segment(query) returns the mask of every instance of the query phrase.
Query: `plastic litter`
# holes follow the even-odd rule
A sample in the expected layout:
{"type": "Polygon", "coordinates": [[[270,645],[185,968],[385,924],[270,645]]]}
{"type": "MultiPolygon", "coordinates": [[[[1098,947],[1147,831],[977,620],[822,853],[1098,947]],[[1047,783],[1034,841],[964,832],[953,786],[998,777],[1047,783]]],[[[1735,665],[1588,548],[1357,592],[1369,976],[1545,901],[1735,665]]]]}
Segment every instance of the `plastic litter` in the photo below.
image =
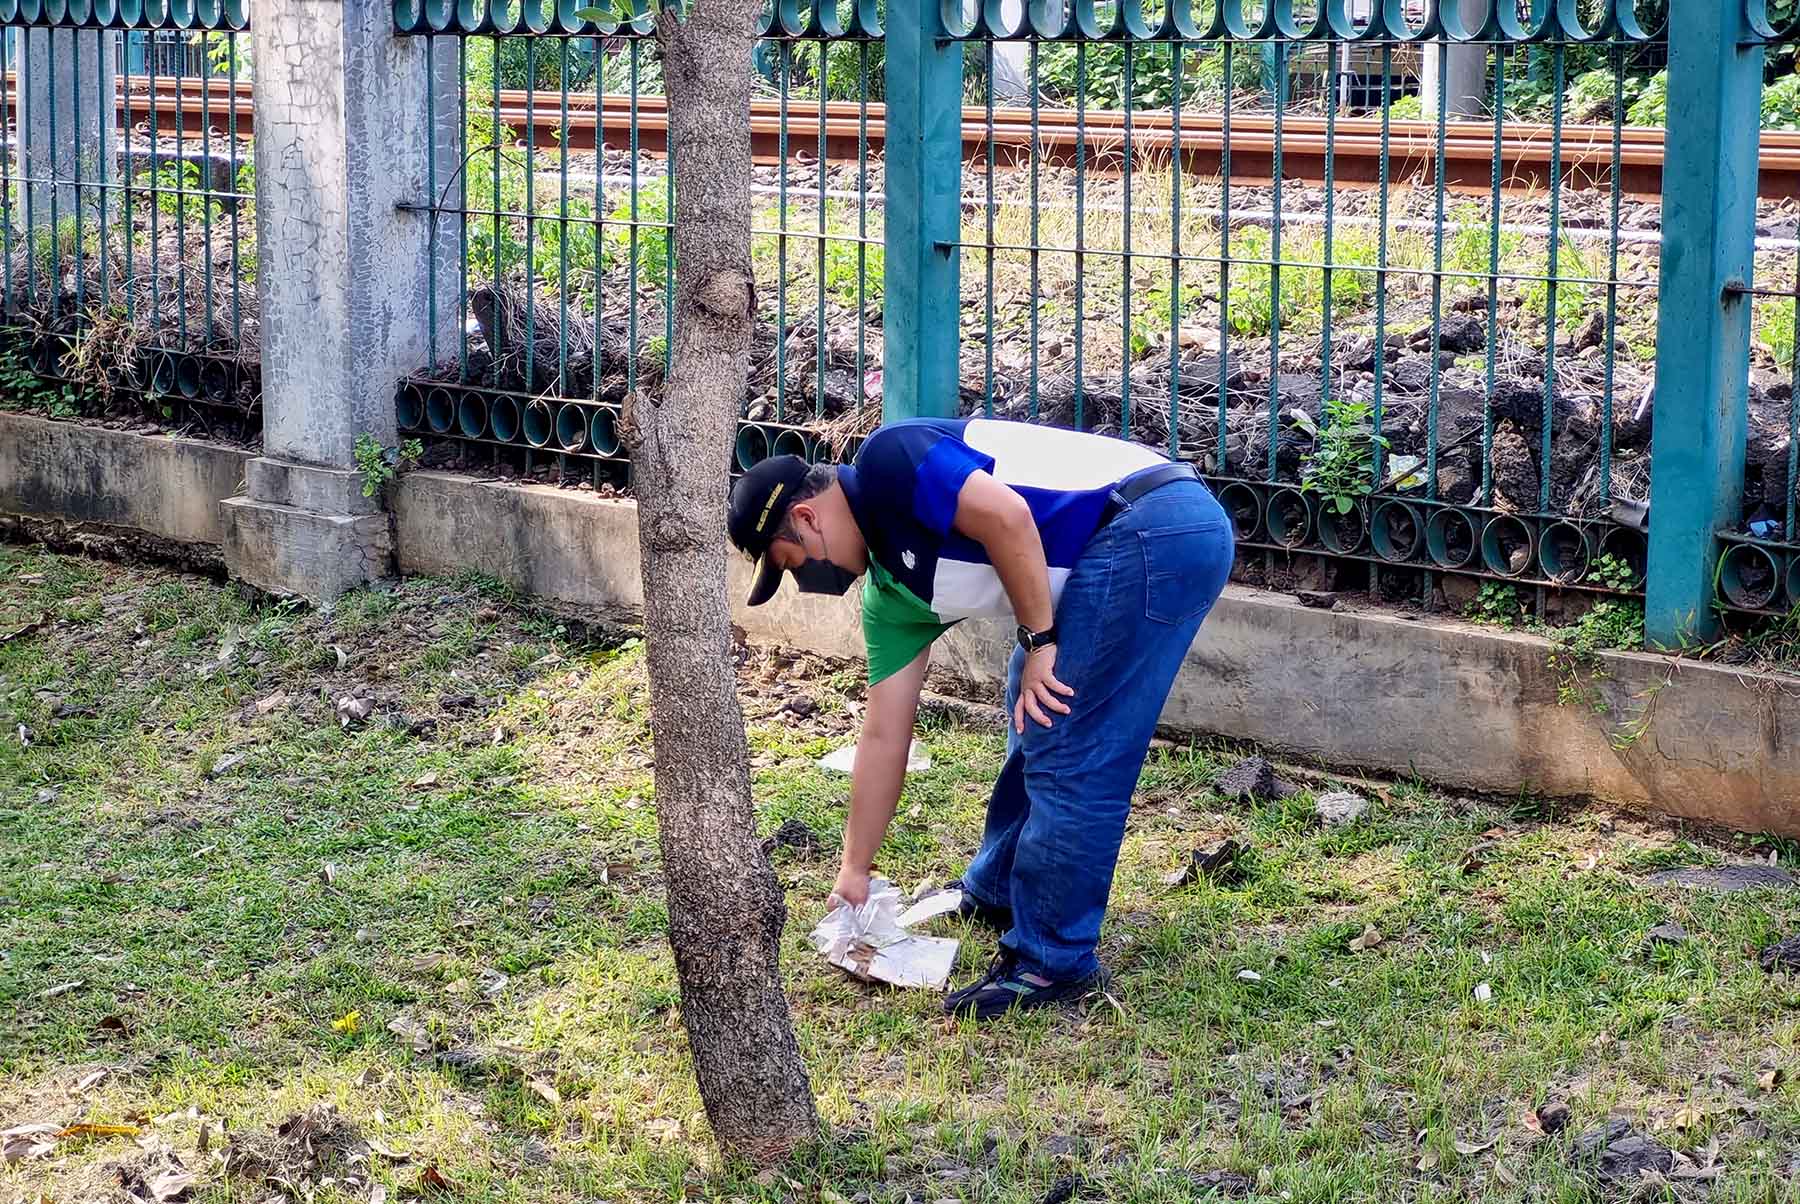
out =
{"type": "Polygon", "coordinates": [[[915,935],[908,928],[955,910],[962,900],[960,891],[946,891],[930,895],[902,911],[903,897],[898,887],[883,878],[872,878],[868,899],[861,905],[839,904],[820,922],[811,935],[815,948],[833,964],[866,981],[882,981],[894,986],[943,990],[947,986],[959,943],[956,939],[915,935]]]}
{"type": "MultiPolygon", "coordinates": [[[[853,744],[836,750],[816,762],[819,766],[828,771],[849,774],[853,769],[857,745],[853,744]]],[[[932,763],[930,756],[924,745],[915,738],[909,748],[906,773],[920,773],[930,770],[932,763]]]]}

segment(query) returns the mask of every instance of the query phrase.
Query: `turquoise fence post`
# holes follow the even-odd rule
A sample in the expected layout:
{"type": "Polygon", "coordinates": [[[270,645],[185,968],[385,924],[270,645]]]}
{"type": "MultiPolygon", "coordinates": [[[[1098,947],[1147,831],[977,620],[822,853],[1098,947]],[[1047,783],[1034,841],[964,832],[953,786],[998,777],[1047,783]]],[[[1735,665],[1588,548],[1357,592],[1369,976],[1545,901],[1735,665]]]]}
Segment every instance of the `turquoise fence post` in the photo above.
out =
{"type": "Polygon", "coordinates": [[[886,7],[886,131],[882,401],[884,421],[920,416],[954,416],[959,410],[958,336],[959,320],[962,45],[947,38],[939,0],[890,0],[886,7]]]}
{"type": "Polygon", "coordinates": [[[1719,548],[1716,533],[1738,522],[1743,489],[1752,277],[1763,52],[1745,17],[1744,0],[1699,0],[1669,5],[1669,76],[1646,599],[1646,635],[1652,646],[1675,647],[1690,638],[1706,638],[1715,630],[1714,577],[1719,548]]]}

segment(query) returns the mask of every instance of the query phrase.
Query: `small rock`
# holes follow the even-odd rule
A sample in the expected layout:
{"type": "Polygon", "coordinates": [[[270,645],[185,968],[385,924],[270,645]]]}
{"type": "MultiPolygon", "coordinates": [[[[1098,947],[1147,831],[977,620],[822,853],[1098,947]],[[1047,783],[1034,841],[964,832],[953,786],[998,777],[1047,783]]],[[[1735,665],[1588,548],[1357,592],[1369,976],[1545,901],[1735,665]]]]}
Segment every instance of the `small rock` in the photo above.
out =
{"type": "Polygon", "coordinates": [[[1365,817],[1370,807],[1368,801],[1353,793],[1338,791],[1319,795],[1315,802],[1315,813],[1326,827],[1335,829],[1351,826],[1365,817]]]}
{"type": "Polygon", "coordinates": [[[1546,1134],[1554,1135],[1566,1128],[1571,1117],[1571,1111],[1567,1103],[1562,1101],[1550,1101],[1537,1111],[1537,1118],[1540,1126],[1546,1134]]]}
{"type": "Polygon", "coordinates": [[[1637,1133],[1627,1121],[1616,1118],[1600,1128],[1589,1131],[1576,1140],[1570,1156],[1571,1164],[1578,1169],[1593,1171],[1604,1182],[1620,1186],[1634,1185],[1647,1170],[1666,1175],[1674,1166],[1674,1155],[1668,1148],[1637,1133]]]}
{"type": "Polygon", "coordinates": [[[1222,774],[1215,788],[1222,797],[1236,801],[1266,800],[1276,797],[1275,789],[1276,779],[1272,765],[1267,759],[1259,756],[1251,756],[1239,760],[1222,774]]]}
{"type": "Polygon", "coordinates": [[[1678,923],[1671,922],[1656,926],[1647,932],[1645,939],[1646,949],[1661,945],[1673,946],[1687,942],[1691,935],[1678,923]]]}
{"type": "Polygon", "coordinates": [[[1164,876],[1163,882],[1166,887],[1175,888],[1187,885],[1204,876],[1222,882],[1236,878],[1241,870],[1240,862],[1247,850],[1235,841],[1228,839],[1213,845],[1194,850],[1180,868],[1164,876]]]}
{"type": "Polygon", "coordinates": [[[1079,1175],[1070,1175],[1056,1181],[1042,1198],[1040,1204],[1069,1204],[1086,1184],[1084,1178],[1079,1175]]]}
{"type": "Polygon", "coordinates": [[[803,718],[812,714],[817,710],[818,705],[815,699],[808,695],[801,694],[789,699],[782,707],[782,711],[803,718]]]}
{"type": "Polygon", "coordinates": [[[1042,1151],[1053,1157],[1072,1157],[1080,1155],[1086,1148],[1086,1140],[1077,1135],[1056,1134],[1045,1138],[1041,1144],[1042,1151]]]}
{"type": "Polygon", "coordinates": [[[1788,936],[1766,947],[1759,953],[1759,965],[1768,973],[1800,971],[1800,936],[1788,936]]]}
{"type": "Polygon", "coordinates": [[[1310,590],[1302,590],[1297,592],[1297,598],[1303,607],[1330,610],[1336,607],[1337,601],[1337,596],[1335,592],[1310,590]]]}
{"type": "Polygon", "coordinates": [[[58,790],[54,788],[42,788],[35,794],[35,802],[40,806],[53,804],[59,799],[60,795],[58,790]]]}
{"type": "Polygon", "coordinates": [[[1220,1170],[1212,1170],[1204,1172],[1185,1171],[1181,1173],[1189,1188],[1201,1198],[1206,1198],[1205,1192],[1215,1193],[1218,1198],[1245,1198],[1256,1190],[1256,1181],[1251,1177],[1242,1173],[1220,1170]]]}
{"type": "Polygon", "coordinates": [[[1795,879],[1788,871],[1776,866],[1753,863],[1711,867],[1685,867],[1649,875],[1646,881],[1654,885],[1675,885],[1729,892],[1778,887],[1794,887],[1795,879]]]}

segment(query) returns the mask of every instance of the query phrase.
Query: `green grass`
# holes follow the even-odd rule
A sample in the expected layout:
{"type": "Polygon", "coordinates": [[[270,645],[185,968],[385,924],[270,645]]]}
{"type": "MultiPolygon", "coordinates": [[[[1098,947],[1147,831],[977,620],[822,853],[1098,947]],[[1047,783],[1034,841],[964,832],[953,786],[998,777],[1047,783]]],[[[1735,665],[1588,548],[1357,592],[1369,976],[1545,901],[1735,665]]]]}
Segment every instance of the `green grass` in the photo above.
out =
{"type": "MultiPolygon", "coordinates": [[[[1085,1198],[1153,1202],[1199,1199],[1183,1173],[1230,1168],[1258,1179],[1260,1199],[1310,1201],[1598,1200],[1566,1167],[1567,1136],[1537,1140],[1519,1118],[1548,1099],[1568,1099],[1578,1131],[1617,1110],[1696,1158],[1716,1138],[1722,1170],[1714,1199],[1775,1201],[1800,1132],[1793,1087],[1761,1091],[1758,1075],[1795,1064],[1797,991],[1757,970],[1753,950],[1795,927],[1797,903],[1779,894],[1702,897],[1645,886],[1647,870],[1741,855],[1751,842],[1723,843],[1602,813],[1451,798],[1413,781],[1381,786],[1369,821],[1339,833],[1312,823],[1309,796],[1253,806],[1225,803],[1209,787],[1230,754],[1205,746],[1157,749],[1146,765],[1103,939],[1120,1006],[1032,1016],[989,1030],[945,1023],[928,994],[868,990],[824,964],[805,943],[830,884],[848,786],[812,763],[852,735],[857,674],[844,666],[753,657],[742,678],[760,826],[802,820],[827,848],[774,856],[791,907],[784,963],[798,1031],[830,1137],[777,1174],[755,1178],[719,1167],[693,1089],[663,925],[641,650],[571,645],[562,624],[476,576],[351,596],[329,618],[298,606],[256,607],[209,581],[0,548],[0,637],[48,614],[48,626],[0,645],[0,1123],[133,1122],[198,1171],[201,1204],[260,1201],[271,1192],[196,1150],[202,1126],[254,1144],[285,1116],[326,1101],[380,1150],[370,1164],[392,1199],[413,1197],[434,1167],[461,1201],[1037,1200],[1064,1174],[1085,1176],[1085,1198]],[[1253,847],[1240,881],[1167,889],[1160,880],[1192,847],[1228,834],[1253,847]],[[1643,955],[1642,933],[1667,919],[1688,927],[1691,944],[1643,955]],[[377,700],[368,723],[343,728],[332,709],[349,692],[377,700]],[[471,1056],[459,1067],[415,1050],[390,1024],[471,1056]],[[780,709],[798,691],[819,703],[804,721],[780,709]],[[1386,939],[1359,953],[1348,942],[1372,923],[1386,939]]],[[[1003,751],[998,734],[938,721],[923,726],[934,766],[909,783],[880,869],[905,885],[956,874],[977,842],[983,802],[1003,751]]],[[[144,1157],[128,1137],[69,1140],[57,1159],[0,1167],[0,1198],[99,1199],[119,1182],[108,1164],[144,1157]]],[[[986,961],[992,937],[965,928],[959,977],[986,961]]],[[[316,1200],[367,1199],[339,1184],[316,1200]]]]}

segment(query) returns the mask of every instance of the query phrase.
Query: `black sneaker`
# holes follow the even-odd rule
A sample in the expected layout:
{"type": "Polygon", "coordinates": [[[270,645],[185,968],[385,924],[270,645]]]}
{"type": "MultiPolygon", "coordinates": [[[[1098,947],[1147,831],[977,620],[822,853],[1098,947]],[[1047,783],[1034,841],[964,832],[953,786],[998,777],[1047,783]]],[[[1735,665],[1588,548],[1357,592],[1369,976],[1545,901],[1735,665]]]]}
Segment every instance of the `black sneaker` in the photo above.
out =
{"type": "Polygon", "coordinates": [[[946,883],[944,890],[957,890],[962,892],[962,899],[954,914],[957,918],[979,922],[1003,933],[1013,927],[1013,919],[1010,907],[1000,907],[982,902],[969,892],[961,878],[946,883]]]}
{"type": "Polygon", "coordinates": [[[1019,968],[1016,955],[1005,950],[980,981],[947,997],[945,1003],[945,1013],[955,1016],[965,1016],[981,1021],[999,1018],[1016,1009],[1025,1010],[1079,1000],[1109,987],[1110,979],[1103,968],[1077,980],[1039,984],[1026,977],[1019,968]]]}

